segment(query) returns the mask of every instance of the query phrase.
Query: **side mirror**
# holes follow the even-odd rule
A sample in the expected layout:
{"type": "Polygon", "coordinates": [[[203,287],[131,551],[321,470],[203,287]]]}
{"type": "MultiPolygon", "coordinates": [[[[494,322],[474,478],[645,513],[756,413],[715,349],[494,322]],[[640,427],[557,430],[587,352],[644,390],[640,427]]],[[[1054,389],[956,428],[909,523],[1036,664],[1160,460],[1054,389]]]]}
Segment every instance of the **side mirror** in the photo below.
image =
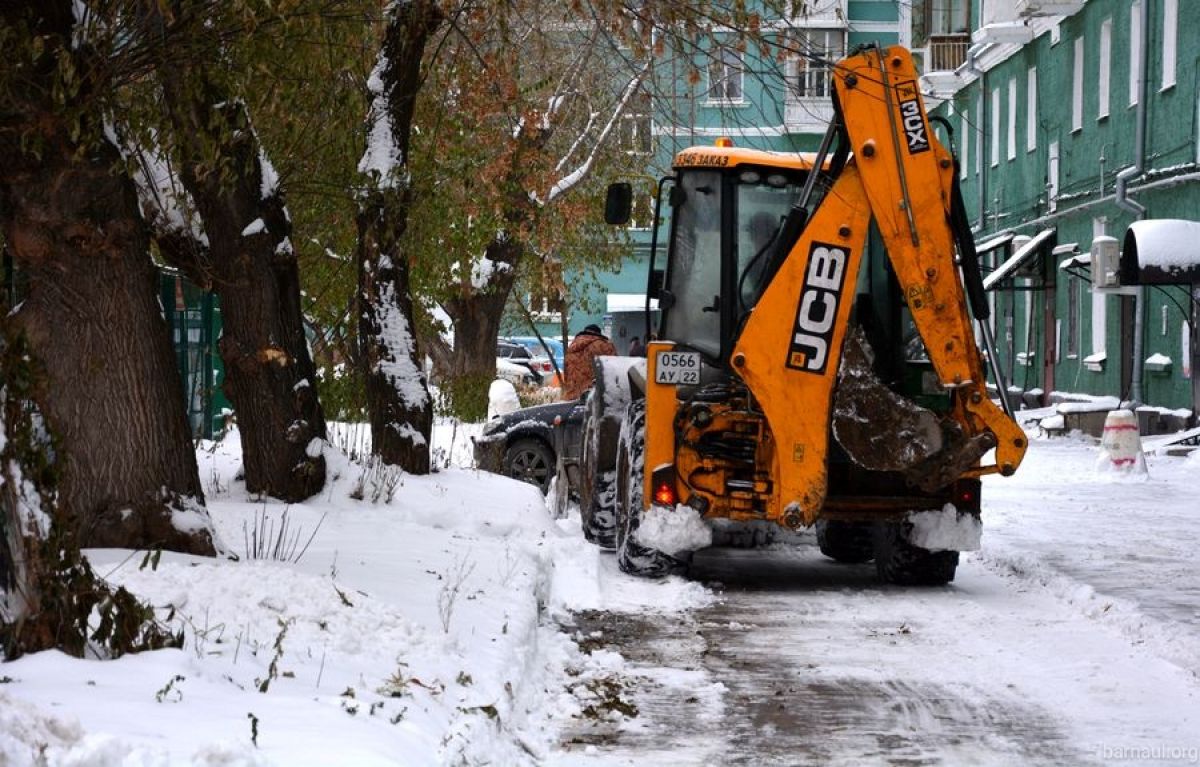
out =
{"type": "Polygon", "coordinates": [[[608,186],[605,207],[605,222],[611,225],[622,225],[627,223],[630,219],[632,204],[632,185],[627,182],[616,182],[608,186]]]}
{"type": "Polygon", "coordinates": [[[664,284],[664,270],[658,269],[654,269],[650,274],[648,289],[648,297],[652,299],[660,298],[664,284]]]}

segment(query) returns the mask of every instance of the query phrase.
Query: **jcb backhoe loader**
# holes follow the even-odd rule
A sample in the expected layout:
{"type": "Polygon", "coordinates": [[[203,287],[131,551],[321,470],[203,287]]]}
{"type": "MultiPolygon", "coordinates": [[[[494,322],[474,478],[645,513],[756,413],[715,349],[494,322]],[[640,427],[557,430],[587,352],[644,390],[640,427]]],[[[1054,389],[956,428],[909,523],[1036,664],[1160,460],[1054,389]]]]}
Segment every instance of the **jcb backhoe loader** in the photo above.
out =
{"type": "MultiPolygon", "coordinates": [[[[1027,448],[1024,432],[989,394],[967,298],[989,346],[988,307],[958,186],[955,159],[934,135],[924,109],[911,56],[904,48],[871,48],[843,59],[833,68],[835,117],[816,155],[772,153],[725,146],[686,149],[675,157],[674,174],[658,190],[672,208],[664,271],[652,254],[648,295],[657,298],[660,320],[644,364],[625,358],[601,358],[579,449],[577,480],[585,534],[602,546],[615,547],[622,570],[647,576],[671,572],[688,558],[688,543],[679,541],[678,513],[689,514],[722,539],[760,540],[772,530],[815,526],[823,552],[844,562],[876,560],[879,575],[888,582],[938,584],[954,577],[962,531],[978,530],[980,475],[1013,473],[1027,448]]],[[[605,214],[612,223],[627,218],[628,186],[613,185],[605,214]]],[[[1001,404],[1005,386],[993,366],[1001,404]]]]}

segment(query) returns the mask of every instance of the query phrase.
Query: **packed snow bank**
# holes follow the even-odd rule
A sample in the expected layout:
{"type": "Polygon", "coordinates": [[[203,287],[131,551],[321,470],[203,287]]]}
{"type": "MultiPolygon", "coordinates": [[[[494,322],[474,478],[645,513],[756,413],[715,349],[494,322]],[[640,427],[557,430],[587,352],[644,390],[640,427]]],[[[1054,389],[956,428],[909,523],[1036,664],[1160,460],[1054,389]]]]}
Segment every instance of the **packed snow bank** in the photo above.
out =
{"type": "Polygon", "coordinates": [[[673,507],[654,505],[644,513],[634,537],[638,543],[673,556],[695,551],[712,545],[712,531],[695,509],[684,504],[678,504],[673,507]]]}
{"type": "Polygon", "coordinates": [[[966,512],[958,512],[954,505],[947,504],[940,510],[931,510],[908,513],[907,520],[912,526],[908,541],[916,546],[932,551],[979,551],[982,532],[982,523],[979,516],[966,512]]]}
{"type": "MultiPolygon", "coordinates": [[[[242,558],[236,562],[164,553],[156,567],[144,563],[144,552],[93,550],[86,553],[99,573],[150,603],[163,623],[185,634],[184,649],[139,654],[112,661],[71,658],[55,652],[38,653],[4,665],[0,676],[0,764],[175,765],[262,765],[529,764],[554,743],[546,706],[562,706],[562,664],[574,645],[542,624],[552,550],[562,537],[536,488],[502,477],[459,467],[471,448],[461,429],[444,424],[435,435],[436,474],[416,478],[386,467],[352,462],[342,450],[326,447],[330,481],[319,497],[291,506],[248,495],[238,477],[240,458],[236,429],[224,442],[203,444],[198,456],[215,527],[242,558]]],[[[366,441],[360,431],[334,424],[330,440],[360,454],[366,441]]]]}

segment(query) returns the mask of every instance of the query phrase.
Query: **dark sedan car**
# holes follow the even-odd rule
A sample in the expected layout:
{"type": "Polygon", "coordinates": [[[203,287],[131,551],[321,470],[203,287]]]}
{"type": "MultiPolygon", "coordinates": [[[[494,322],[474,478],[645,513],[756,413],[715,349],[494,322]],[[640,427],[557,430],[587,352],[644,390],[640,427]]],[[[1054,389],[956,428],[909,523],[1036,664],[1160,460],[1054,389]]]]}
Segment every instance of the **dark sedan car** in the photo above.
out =
{"type": "Polygon", "coordinates": [[[564,462],[570,464],[577,459],[579,437],[584,422],[586,395],[578,400],[551,403],[517,410],[506,415],[493,418],[485,427],[481,436],[474,439],[474,455],[477,468],[503,474],[538,486],[544,493],[548,491],[551,479],[555,476],[559,454],[563,454],[564,462]]]}

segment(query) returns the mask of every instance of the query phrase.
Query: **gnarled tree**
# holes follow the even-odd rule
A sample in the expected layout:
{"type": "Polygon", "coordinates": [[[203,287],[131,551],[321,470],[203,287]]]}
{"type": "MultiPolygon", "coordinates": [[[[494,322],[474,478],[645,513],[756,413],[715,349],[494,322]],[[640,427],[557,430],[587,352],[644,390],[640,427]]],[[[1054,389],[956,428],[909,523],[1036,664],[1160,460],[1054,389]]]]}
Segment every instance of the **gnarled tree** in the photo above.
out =
{"type": "Polygon", "coordinates": [[[66,0],[31,0],[0,4],[0,41],[7,53],[0,84],[0,228],[29,291],[8,320],[12,332],[24,332],[32,355],[45,372],[45,382],[34,390],[34,399],[60,444],[59,512],[84,546],[161,547],[200,554],[214,554],[214,545],[181,396],[181,384],[157,295],[157,273],[149,255],[149,242],[132,181],[122,170],[120,154],[104,135],[102,113],[120,63],[118,46],[89,38],[72,9],[85,7],[66,0]]]}
{"type": "Polygon", "coordinates": [[[179,2],[172,3],[167,18],[155,2],[149,18],[165,40],[189,35],[191,46],[210,55],[193,55],[156,69],[169,129],[177,173],[201,221],[205,240],[177,248],[163,246],[160,250],[196,282],[212,289],[221,300],[222,333],[219,345],[225,368],[224,388],[237,414],[247,490],[289,501],[301,501],[319,492],[326,478],[322,449],[327,429],[317,394],[315,371],[305,338],[297,257],[291,239],[292,226],[276,173],[253,128],[244,102],[225,81],[219,36],[209,30],[222,27],[199,22],[208,3],[179,2]]]}

